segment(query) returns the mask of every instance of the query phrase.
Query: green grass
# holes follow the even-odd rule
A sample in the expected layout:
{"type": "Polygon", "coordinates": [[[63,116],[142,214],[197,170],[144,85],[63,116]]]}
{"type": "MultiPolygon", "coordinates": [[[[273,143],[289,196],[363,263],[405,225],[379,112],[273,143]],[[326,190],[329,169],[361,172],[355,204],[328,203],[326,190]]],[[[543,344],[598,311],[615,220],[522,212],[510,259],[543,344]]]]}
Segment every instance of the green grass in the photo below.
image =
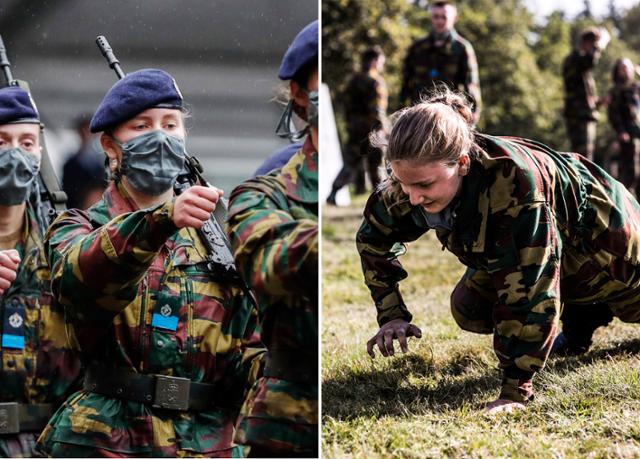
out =
{"type": "Polygon", "coordinates": [[[465,269],[454,256],[442,250],[435,236],[429,233],[410,246],[402,261],[410,276],[401,286],[406,301],[414,315],[414,321],[423,331],[422,340],[411,339],[409,353],[386,359],[379,356],[372,360],[366,353],[366,342],[377,330],[374,307],[363,281],[354,236],[360,223],[364,200],[360,197],[350,208],[323,208],[322,412],[323,420],[323,453],[326,458],[359,457],[471,457],[593,458],[608,457],[640,457],[640,326],[624,324],[616,319],[609,327],[597,331],[592,349],[585,356],[549,359],[545,370],[535,378],[536,398],[523,412],[488,416],[482,408],[497,397],[501,376],[489,337],[464,332],[458,328],[449,312],[449,295],[465,269]]]}

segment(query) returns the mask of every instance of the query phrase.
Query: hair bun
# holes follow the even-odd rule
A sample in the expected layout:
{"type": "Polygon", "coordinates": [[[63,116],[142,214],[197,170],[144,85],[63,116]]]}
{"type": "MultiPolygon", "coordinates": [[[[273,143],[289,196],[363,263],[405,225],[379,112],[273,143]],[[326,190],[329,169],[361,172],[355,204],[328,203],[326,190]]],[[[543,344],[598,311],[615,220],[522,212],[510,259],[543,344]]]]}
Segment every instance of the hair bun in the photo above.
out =
{"type": "Polygon", "coordinates": [[[469,100],[461,93],[454,92],[445,86],[442,86],[433,92],[428,96],[421,99],[421,103],[439,103],[448,106],[465,120],[467,124],[471,127],[474,125],[473,112],[469,100]]]}

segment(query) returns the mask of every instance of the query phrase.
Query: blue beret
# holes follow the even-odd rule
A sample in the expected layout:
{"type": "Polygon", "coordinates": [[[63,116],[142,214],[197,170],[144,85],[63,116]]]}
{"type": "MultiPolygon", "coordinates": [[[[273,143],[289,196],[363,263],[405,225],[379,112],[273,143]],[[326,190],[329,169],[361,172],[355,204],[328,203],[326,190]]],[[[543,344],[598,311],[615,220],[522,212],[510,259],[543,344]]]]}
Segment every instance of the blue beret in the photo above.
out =
{"type": "Polygon", "coordinates": [[[316,20],[309,24],[299,32],[289,47],[284,56],[280,67],[278,76],[282,80],[288,80],[293,78],[300,69],[310,61],[318,58],[318,21],[316,20]]]}
{"type": "Polygon", "coordinates": [[[116,126],[130,119],[149,108],[181,108],[183,104],[183,99],[175,81],[168,73],[158,69],[142,69],[127,75],[112,86],[103,99],[96,111],[90,123],[91,132],[100,132],[116,126]]]}
{"type": "Polygon", "coordinates": [[[39,115],[35,105],[29,93],[20,87],[15,86],[0,88],[0,125],[16,123],[39,123],[39,115]]]}

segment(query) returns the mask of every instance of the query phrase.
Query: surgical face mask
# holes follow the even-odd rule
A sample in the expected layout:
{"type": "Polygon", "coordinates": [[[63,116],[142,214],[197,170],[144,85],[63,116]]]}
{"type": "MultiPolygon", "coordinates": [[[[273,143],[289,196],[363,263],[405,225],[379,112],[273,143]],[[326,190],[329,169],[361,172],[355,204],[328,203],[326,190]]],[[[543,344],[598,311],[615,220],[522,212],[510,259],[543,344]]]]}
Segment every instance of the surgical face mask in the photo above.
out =
{"type": "Polygon", "coordinates": [[[307,122],[312,126],[316,128],[318,127],[318,122],[319,110],[318,106],[319,102],[318,90],[313,91],[309,92],[309,100],[310,104],[307,109],[307,122]]]}
{"type": "Polygon", "coordinates": [[[276,135],[283,138],[288,138],[293,141],[297,141],[303,138],[307,133],[309,126],[318,127],[318,90],[308,92],[309,104],[306,110],[296,104],[293,99],[290,100],[281,117],[276,129],[276,135]],[[292,117],[294,113],[307,122],[308,126],[300,130],[296,129],[293,123],[292,117]]]}
{"type": "Polygon", "coordinates": [[[123,157],[120,172],[137,191],[152,196],[157,196],[172,188],[179,174],[183,171],[186,154],[184,140],[179,138],[167,135],[165,132],[157,130],[144,134],[122,144],[116,141],[122,150],[123,157]]]}
{"type": "Polygon", "coordinates": [[[0,205],[7,206],[11,206],[20,204],[26,201],[30,191],[35,185],[40,167],[40,160],[36,155],[25,152],[19,148],[15,148],[5,150],[0,152],[0,205]]]}

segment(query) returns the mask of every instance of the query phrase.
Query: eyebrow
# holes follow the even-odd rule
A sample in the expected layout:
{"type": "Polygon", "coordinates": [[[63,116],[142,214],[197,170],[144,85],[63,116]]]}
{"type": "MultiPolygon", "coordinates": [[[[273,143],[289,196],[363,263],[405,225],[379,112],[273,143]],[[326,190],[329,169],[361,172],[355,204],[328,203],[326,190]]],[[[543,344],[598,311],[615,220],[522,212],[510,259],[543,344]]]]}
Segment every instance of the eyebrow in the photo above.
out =
{"type": "Polygon", "coordinates": [[[412,186],[419,185],[429,185],[435,182],[435,180],[428,179],[423,181],[419,181],[411,183],[408,184],[403,182],[398,178],[396,176],[396,180],[401,184],[412,186]]]}

